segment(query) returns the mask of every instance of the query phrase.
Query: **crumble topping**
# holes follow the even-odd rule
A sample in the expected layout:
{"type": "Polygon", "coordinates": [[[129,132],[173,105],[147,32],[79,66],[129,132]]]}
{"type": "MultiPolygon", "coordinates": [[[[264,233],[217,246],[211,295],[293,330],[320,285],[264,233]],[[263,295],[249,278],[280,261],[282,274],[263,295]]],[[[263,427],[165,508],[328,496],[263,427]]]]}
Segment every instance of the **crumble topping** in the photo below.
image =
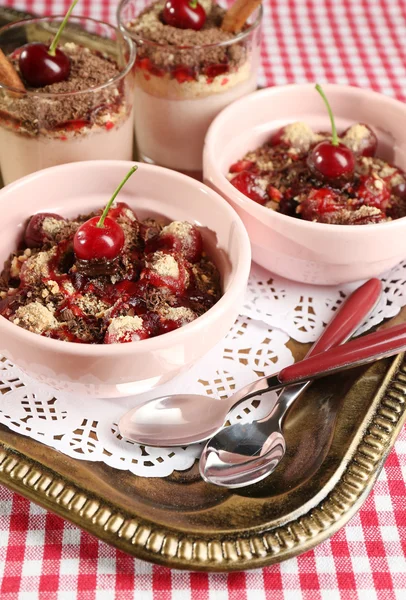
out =
{"type": "Polygon", "coordinates": [[[49,261],[55,254],[54,250],[40,252],[28,258],[23,264],[24,265],[21,270],[21,275],[26,283],[30,285],[34,285],[41,282],[42,278],[49,277],[49,261]]]}
{"type": "Polygon", "coordinates": [[[192,230],[192,226],[190,223],[186,222],[177,221],[173,221],[173,222],[166,226],[162,230],[162,235],[167,233],[172,234],[176,236],[182,240],[187,240],[190,236],[192,230]]]}
{"type": "Polygon", "coordinates": [[[184,307],[173,307],[166,305],[159,310],[159,313],[163,318],[168,320],[179,321],[183,324],[186,324],[196,319],[196,315],[191,309],[184,307]]]}
{"type": "Polygon", "coordinates": [[[66,224],[64,221],[58,220],[52,217],[46,217],[42,223],[42,227],[45,233],[51,237],[55,237],[58,233],[62,231],[66,224]]]}
{"type": "Polygon", "coordinates": [[[166,71],[179,66],[192,68],[199,72],[204,72],[205,68],[214,65],[227,66],[227,70],[234,71],[247,61],[247,49],[244,42],[226,45],[215,45],[232,40],[235,36],[229,32],[223,31],[220,27],[226,11],[216,3],[205,0],[201,2],[206,13],[206,20],[201,30],[182,29],[165,24],[161,19],[161,14],[165,4],[164,0],[158,0],[150,5],[134,20],[126,24],[138,43],[137,58],[137,64],[142,65],[142,59],[149,59],[155,67],[166,71]],[[146,44],[139,40],[147,40],[160,45],[161,47],[146,44]],[[173,52],[168,51],[165,46],[173,46],[173,52]]]}
{"type": "Polygon", "coordinates": [[[179,278],[179,267],[177,262],[174,257],[168,254],[164,254],[163,252],[157,252],[152,256],[151,263],[151,269],[156,273],[161,276],[166,277],[179,278]]]}
{"type": "Polygon", "coordinates": [[[41,334],[46,331],[54,328],[58,326],[58,323],[50,310],[38,302],[33,302],[23,306],[19,307],[16,312],[13,321],[15,324],[28,330],[35,333],[41,334]]]}
{"type": "Polygon", "coordinates": [[[368,134],[368,128],[363,124],[358,123],[353,125],[348,129],[343,138],[343,142],[351,149],[356,153],[360,151],[362,147],[364,139],[368,134]]]}
{"type": "Polygon", "coordinates": [[[281,139],[297,151],[308,151],[310,147],[318,138],[318,137],[306,123],[297,122],[289,124],[284,127],[284,132],[281,139]]]}
{"type": "Polygon", "coordinates": [[[127,341],[134,341],[134,334],[138,333],[143,327],[143,322],[141,318],[137,316],[120,316],[112,319],[112,320],[108,327],[107,334],[113,339],[122,341],[123,336],[129,340],[127,341]]]}

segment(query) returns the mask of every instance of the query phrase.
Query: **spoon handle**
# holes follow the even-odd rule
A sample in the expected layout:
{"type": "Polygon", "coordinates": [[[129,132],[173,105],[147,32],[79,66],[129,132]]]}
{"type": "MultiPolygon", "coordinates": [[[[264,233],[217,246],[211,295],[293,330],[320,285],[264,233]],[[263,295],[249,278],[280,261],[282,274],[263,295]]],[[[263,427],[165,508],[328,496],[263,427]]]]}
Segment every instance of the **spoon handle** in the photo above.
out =
{"type": "Polygon", "coordinates": [[[307,354],[306,358],[325,351],[340,345],[349,339],[362,324],[377,303],[382,291],[382,282],[378,279],[370,279],[351,294],[327,325],[320,337],[313,345],[307,354]]]}
{"type": "MultiPolygon", "coordinates": [[[[327,325],[318,339],[312,346],[306,355],[307,358],[338,346],[350,339],[376,305],[380,297],[382,290],[382,282],[378,279],[374,278],[369,280],[353,292],[341,306],[327,325]]],[[[304,383],[298,383],[286,386],[279,396],[277,406],[277,412],[280,423],[281,423],[287,411],[296,399],[301,395],[311,382],[306,380],[304,383]]],[[[275,413],[273,409],[267,417],[274,418],[275,413]]],[[[266,416],[260,423],[267,421],[266,416]]]]}
{"type": "Polygon", "coordinates": [[[389,357],[406,350],[406,322],[402,324],[378,331],[351,341],[344,345],[313,356],[288,367],[279,372],[277,379],[283,384],[293,383],[326,376],[328,374],[369,363],[385,357],[389,357]]]}
{"type": "MultiPolygon", "coordinates": [[[[320,337],[307,353],[306,357],[323,352],[344,342],[351,337],[354,332],[360,325],[376,304],[381,293],[382,285],[379,279],[371,279],[354,291],[343,304],[326,327],[320,337]]],[[[269,376],[265,376],[238,390],[229,400],[230,408],[243,399],[267,392],[270,384],[269,376]]],[[[286,388],[279,397],[278,402],[281,413],[287,409],[309,383],[305,381],[298,386],[286,388]]]]}

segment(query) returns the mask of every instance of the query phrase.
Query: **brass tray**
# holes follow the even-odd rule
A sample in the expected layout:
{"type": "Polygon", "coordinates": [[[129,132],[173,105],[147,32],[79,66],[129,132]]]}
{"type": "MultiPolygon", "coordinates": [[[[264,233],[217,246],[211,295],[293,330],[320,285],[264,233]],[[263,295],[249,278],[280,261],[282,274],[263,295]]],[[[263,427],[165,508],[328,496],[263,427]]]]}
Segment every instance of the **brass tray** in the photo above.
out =
{"type": "MultiPolygon", "coordinates": [[[[206,571],[229,571],[256,568],[282,561],[311,549],[344,526],[366,499],[406,419],[406,360],[401,356],[316,382],[293,407],[286,420],[285,431],[288,453],[274,474],[261,483],[239,490],[230,491],[205,484],[199,477],[197,466],[161,479],[137,477],[127,472],[113,469],[102,463],[75,460],[38,442],[0,426],[0,482],[15,491],[124,551],[140,558],[176,568],[206,571]]],[[[0,23],[10,22],[24,15],[0,7],[0,23]]],[[[307,346],[291,342],[290,346],[297,360],[305,355],[307,346]]],[[[406,321],[405,309],[395,321],[406,321]]]]}
{"type": "MultiPolygon", "coordinates": [[[[282,561],[312,548],[333,534],[351,518],[367,497],[406,418],[406,360],[401,356],[315,382],[291,410],[286,420],[285,430],[288,452],[280,466],[268,479],[253,486],[231,491],[206,484],[200,479],[196,463],[189,471],[175,473],[167,478],[141,478],[124,471],[115,470],[102,463],[75,460],[33,440],[0,426],[0,483],[72,522],[103,540],[139,558],[177,568],[206,571],[229,571],[256,568],[282,561]]],[[[308,347],[290,342],[296,358],[301,358],[308,347]]],[[[406,320],[405,310],[395,320],[406,320]]]]}

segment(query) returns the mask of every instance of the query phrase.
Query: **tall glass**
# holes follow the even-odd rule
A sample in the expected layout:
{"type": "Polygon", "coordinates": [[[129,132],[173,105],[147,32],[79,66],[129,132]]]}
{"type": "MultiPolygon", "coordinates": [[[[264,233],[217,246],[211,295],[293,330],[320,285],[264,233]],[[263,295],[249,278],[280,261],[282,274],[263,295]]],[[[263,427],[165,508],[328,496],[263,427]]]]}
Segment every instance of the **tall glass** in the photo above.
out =
{"type": "MultiPolygon", "coordinates": [[[[78,89],[68,92],[46,93],[40,88],[21,93],[0,83],[0,167],[5,185],[36,170],[59,164],[82,160],[105,159],[116,159],[131,160],[133,155],[133,116],[135,47],[131,39],[115,27],[89,18],[71,17],[60,39],[59,46],[62,50],[65,44],[74,48],[79,46],[89,49],[97,55],[111,60],[118,66],[113,77],[101,82],[99,77],[97,86],[78,85],[78,89]]],[[[15,22],[0,29],[0,47],[7,56],[16,58],[22,46],[30,42],[49,42],[57,30],[62,18],[58,17],[49,17],[15,22]]]]}
{"type": "Polygon", "coordinates": [[[261,8],[254,12],[247,29],[228,40],[215,44],[189,47],[159,44],[141,37],[133,31],[131,25],[140,13],[143,6],[143,0],[122,0],[118,10],[119,25],[137,44],[137,58],[135,66],[135,120],[136,138],[140,160],[160,165],[200,177],[202,170],[202,157],[205,134],[214,117],[226,106],[235,100],[255,90],[257,86],[257,75],[260,58],[260,29],[262,14],[261,8]]]}

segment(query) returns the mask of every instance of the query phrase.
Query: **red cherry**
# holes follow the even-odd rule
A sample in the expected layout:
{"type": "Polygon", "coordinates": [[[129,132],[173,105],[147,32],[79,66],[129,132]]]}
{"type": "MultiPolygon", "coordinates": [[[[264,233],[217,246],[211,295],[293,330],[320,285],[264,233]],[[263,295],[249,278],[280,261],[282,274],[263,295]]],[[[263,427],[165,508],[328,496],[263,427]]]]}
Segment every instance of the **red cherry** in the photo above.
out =
{"type": "Polygon", "coordinates": [[[182,83],[190,81],[195,81],[196,77],[196,74],[194,69],[190,67],[180,65],[174,68],[173,68],[171,72],[173,77],[179,82],[177,83],[182,83]]]}
{"type": "Polygon", "coordinates": [[[19,59],[19,67],[22,77],[29,86],[37,88],[64,81],[69,77],[71,65],[69,57],[60,50],[56,48],[54,57],[49,54],[49,46],[39,42],[35,42],[23,46],[19,59]]]}
{"type": "Polygon", "coordinates": [[[180,253],[189,263],[197,263],[201,258],[203,250],[203,243],[200,231],[194,226],[186,222],[172,222],[162,230],[157,241],[157,245],[159,249],[174,250],[180,253]]]}
{"type": "Polygon", "coordinates": [[[282,198],[279,203],[279,212],[282,214],[293,217],[297,217],[299,216],[296,212],[296,210],[298,206],[298,202],[297,202],[292,198],[282,198]]]}
{"type": "Polygon", "coordinates": [[[321,96],[326,106],[330,118],[332,130],[332,141],[326,140],[318,143],[309,153],[307,159],[307,164],[314,176],[322,181],[326,181],[332,184],[340,184],[351,179],[354,175],[355,163],[355,158],[353,152],[346,146],[338,141],[337,132],[333,115],[330,105],[321,87],[317,84],[315,87],[321,96]]]}
{"type": "Polygon", "coordinates": [[[38,248],[42,246],[49,238],[49,237],[43,229],[43,223],[46,218],[51,218],[57,220],[65,220],[57,214],[49,213],[38,213],[32,216],[27,226],[25,231],[24,238],[25,243],[28,248],[38,248]]]}
{"type": "Polygon", "coordinates": [[[145,266],[140,275],[140,279],[145,281],[155,288],[167,288],[171,291],[177,294],[183,294],[189,283],[189,273],[186,262],[182,256],[175,252],[158,251],[148,256],[145,266]],[[166,273],[167,269],[162,269],[160,265],[162,260],[169,262],[170,266],[176,268],[173,274],[166,273]]]}
{"type": "Polygon", "coordinates": [[[316,221],[325,214],[335,212],[345,207],[345,204],[338,193],[328,188],[320,188],[311,190],[306,198],[299,205],[300,214],[304,220],[316,221]]]}
{"type": "Polygon", "coordinates": [[[201,4],[196,0],[167,0],[162,13],[162,18],[165,24],[182,29],[189,29],[200,30],[203,26],[206,20],[206,14],[201,4]]]}
{"type": "Polygon", "coordinates": [[[382,181],[369,176],[365,176],[360,178],[359,186],[356,192],[357,200],[359,204],[377,208],[384,212],[390,203],[391,193],[387,185],[382,181]]]}
{"type": "Polygon", "coordinates": [[[235,187],[242,193],[259,204],[264,205],[268,200],[268,196],[265,190],[264,190],[257,184],[256,180],[255,175],[247,171],[243,171],[238,174],[231,180],[231,184],[235,187]]]}
{"type": "Polygon", "coordinates": [[[250,170],[255,164],[254,161],[251,161],[246,159],[242,159],[230,166],[229,171],[231,173],[239,173],[246,170],[250,170]]]}
{"type": "Polygon", "coordinates": [[[110,217],[116,219],[120,218],[130,224],[134,223],[137,219],[137,216],[128,204],[123,202],[117,202],[115,207],[111,208],[109,212],[110,217]]]}
{"type": "Polygon", "coordinates": [[[307,165],[317,179],[331,183],[339,183],[350,180],[354,174],[355,162],[355,158],[353,153],[348,147],[341,143],[334,145],[330,140],[324,140],[316,145],[310,152],[307,159],[307,165]]]}
{"type": "Polygon", "coordinates": [[[270,142],[271,146],[276,146],[282,144],[286,146],[290,145],[283,139],[283,137],[285,133],[285,126],[283,126],[271,135],[270,142]]]}
{"type": "MultiPolygon", "coordinates": [[[[116,197],[126,182],[137,169],[137,166],[133,166],[116,189],[113,194],[100,217],[96,216],[88,220],[79,227],[75,234],[73,242],[74,252],[78,259],[87,261],[99,259],[112,260],[118,257],[124,245],[125,239],[123,230],[119,224],[113,219],[107,216],[116,197]]],[[[119,209],[123,210],[122,205],[119,209]]]]}
{"type": "Polygon", "coordinates": [[[74,238],[74,251],[77,258],[83,260],[87,260],[102,259],[111,260],[117,257],[120,253],[123,247],[125,239],[123,230],[119,224],[113,219],[106,217],[103,226],[98,226],[100,218],[97,216],[90,219],[81,225],[76,232],[74,238]]]}
{"type": "Polygon", "coordinates": [[[363,123],[359,123],[350,127],[343,133],[341,137],[344,143],[356,154],[362,156],[373,157],[376,153],[378,142],[377,136],[369,126],[363,123]],[[354,129],[361,126],[365,128],[364,135],[361,139],[354,139],[352,135],[354,129]]]}
{"type": "Polygon", "coordinates": [[[220,75],[227,73],[229,70],[229,66],[227,63],[221,64],[223,63],[219,63],[217,64],[211,64],[204,68],[204,72],[207,77],[211,80],[220,75]]]}
{"type": "Polygon", "coordinates": [[[406,200],[406,181],[404,180],[397,184],[393,186],[392,186],[391,190],[393,195],[398,196],[401,200],[406,200]]]}

